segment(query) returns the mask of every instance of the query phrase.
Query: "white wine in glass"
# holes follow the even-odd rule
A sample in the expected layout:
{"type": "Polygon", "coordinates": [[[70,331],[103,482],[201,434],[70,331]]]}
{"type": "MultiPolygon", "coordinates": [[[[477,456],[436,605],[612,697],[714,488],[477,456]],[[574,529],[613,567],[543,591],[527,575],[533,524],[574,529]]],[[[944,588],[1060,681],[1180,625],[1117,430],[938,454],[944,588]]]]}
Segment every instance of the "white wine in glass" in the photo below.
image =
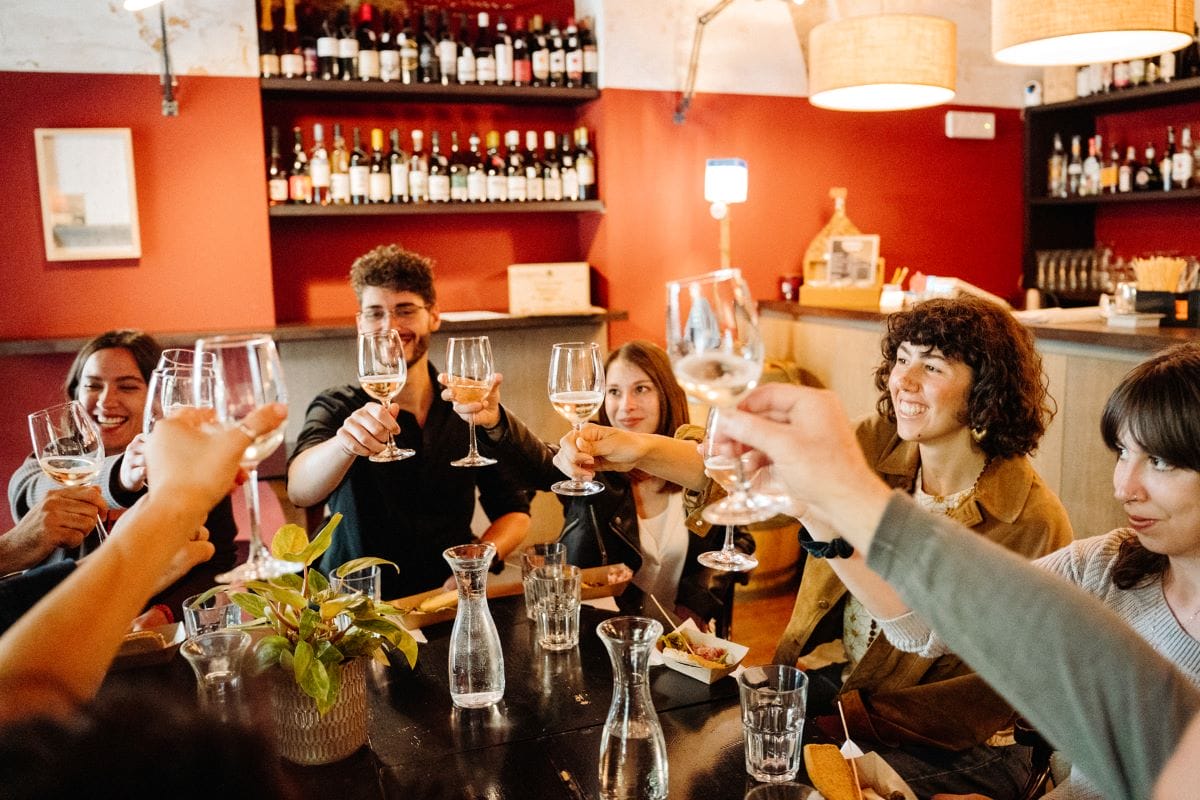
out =
{"type": "MultiPolygon", "coordinates": [[[[447,342],[447,366],[448,384],[454,403],[465,404],[479,402],[486,398],[491,390],[494,377],[494,365],[490,342],[487,336],[472,337],[452,337],[447,342]]],[[[495,459],[484,456],[478,452],[474,415],[469,420],[469,450],[464,457],[451,462],[451,466],[466,467],[486,466],[497,463],[495,459]]]]}
{"type": "MultiPolygon", "coordinates": [[[[102,469],[105,455],[101,432],[82,405],[76,401],[69,401],[29,414],[28,419],[34,453],[43,472],[60,485],[69,487],[86,485],[98,476],[102,469]]],[[[101,517],[97,514],[97,531],[100,541],[104,541],[109,535],[101,517]]]]}
{"type": "MultiPolygon", "coordinates": [[[[396,330],[385,329],[380,331],[360,332],[358,338],[358,374],[360,385],[367,394],[387,408],[394,397],[400,393],[407,381],[407,367],[402,339],[396,330]]],[[[370,461],[380,463],[398,461],[414,456],[415,450],[396,446],[394,435],[390,435],[387,446],[378,453],[369,456],[370,461]]]]}
{"type": "MultiPolygon", "coordinates": [[[[553,345],[548,381],[548,391],[551,404],[558,413],[570,422],[574,430],[578,431],[591,416],[598,411],[604,400],[604,373],[599,346],[594,343],[570,342],[553,345]]],[[[604,490],[603,485],[595,481],[584,481],[572,479],[557,482],[550,487],[556,493],[569,496],[583,496],[596,494],[604,490]]]]}
{"type": "MultiPolygon", "coordinates": [[[[745,447],[732,442],[717,444],[716,437],[720,424],[720,409],[714,406],[710,410],[705,438],[701,448],[706,474],[719,484],[730,496],[745,489],[739,481],[753,483],[746,470],[745,458],[749,451],[745,447]]],[[[709,568],[727,571],[749,571],[758,565],[757,559],[736,549],[734,545],[735,524],[725,524],[725,539],[721,550],[703,552],[698,557],[698,561],[709,568]]],[[[766,501],[772,505],[777,502],[777,498],[770,498],[766,501]]]]}
{"type": "MultiPolygon", "coordinates": [[[[210,352],[213,358],[213,405],[218,421],[226,427],[237,427],[247,415],[259,408],[276,402],[285,403],[287,398],[282,369],[275,343],[268,335],[255,334],[243,336],[214,336],[197,340],[195,347],[197,361],[201,364],[210,352]]],[[[227,573],[217,576],[221,583],[244,583],[251,580],[265,580],[302,569],[302,564],[275,559],[262,542],[258,488],[258,464],[282,444],[285,430],[282,425],[259,436],[246,447],[240,464],[250,475],[243,487],[251,529],[248,561],[227,573]]]]}

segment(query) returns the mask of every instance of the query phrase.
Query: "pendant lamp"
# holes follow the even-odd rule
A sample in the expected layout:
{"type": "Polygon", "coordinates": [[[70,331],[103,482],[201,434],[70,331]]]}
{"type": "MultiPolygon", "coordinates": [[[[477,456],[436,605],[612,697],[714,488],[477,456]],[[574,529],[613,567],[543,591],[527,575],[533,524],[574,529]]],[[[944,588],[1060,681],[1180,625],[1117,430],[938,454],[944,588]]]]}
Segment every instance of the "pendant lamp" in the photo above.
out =
{"type": "Polygon", "coordinates": [[[1126,60],[1150,56],[1184,47],[1191,41],[1194,21],[1194,0],[992,0],[992,49],[995,60],[1016,65],[1073,65],[1126,60]]]}
{"type": "Polygon", "coordinates": [[[946,103],[954,97],[956,81],[956,29],[953,22],[937,17],[909,14],[881,14],[845,18],[823,23],[813,28],[809,37],[809,99],[813,105],[827,109],[851,111],[886,111],[919,108],[946,103]]]}

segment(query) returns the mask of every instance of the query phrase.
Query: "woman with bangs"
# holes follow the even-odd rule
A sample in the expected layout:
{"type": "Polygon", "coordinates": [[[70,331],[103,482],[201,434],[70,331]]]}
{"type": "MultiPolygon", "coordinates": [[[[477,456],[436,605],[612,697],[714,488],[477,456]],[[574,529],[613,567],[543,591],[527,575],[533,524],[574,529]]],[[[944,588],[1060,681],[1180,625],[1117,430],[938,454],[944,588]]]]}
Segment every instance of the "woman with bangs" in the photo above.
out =
{"type": "MultiPolygon", "coordinates": [[[[1065,510],[1029,462],[1052,414],[1044,372],[1031,335],[1005,309],[972,296],[927,301],[889,316],[874,383],[881,393],[875,414],[856,423],[856,437],[869,463],[888,485],[910,493],[925,510],[944,515],[1028,558],[1037,558],[1071,542],[1071,528],[1065,510]]],[[[920,797],[940,792],[981,792],[999,797],[1016,796],[1030,773],[1029,751],[1005,737],[1014,713],[966,664],[949,652],[932,657],[901,651],[880,633],[889,606],[863,602],[876,584],[862,556],[826,530],[814,537],[834,541],[802,541],[808,554],[793,612],[775,655],[776,663],[795,664],[810,672],[809,716],[840,739],[839,704],[852,740],[882,754],[920,797]]],[[[820,521],[803,519],[808,530],[817,530],[820,521]]]]}

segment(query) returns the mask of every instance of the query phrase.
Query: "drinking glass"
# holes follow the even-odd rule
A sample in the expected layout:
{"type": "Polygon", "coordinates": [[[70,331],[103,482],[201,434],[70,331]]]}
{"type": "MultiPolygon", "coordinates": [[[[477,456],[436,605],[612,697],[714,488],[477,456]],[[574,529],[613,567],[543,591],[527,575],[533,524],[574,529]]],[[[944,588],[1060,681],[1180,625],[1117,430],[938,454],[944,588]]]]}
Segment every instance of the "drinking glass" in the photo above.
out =
{"type": "Polygon", "coordinates": [[[242,623],[241,608],[234,603],[229,592],[221,591],[203,599],[205,593],[193,595],[184,600],[182,604],[183,619],[187,638],[194,638],[204,633],[231,628],[242,623]]]}
{"type": "Polygon", "coordinates": [[[751,492],[751,488],[758,471],[750,472],[747,462],[749,449],[735,442],[716,443],[721,419],[720,409],[712,407],[709,413],[706,434],[701,448],[706,474],[720,485],[728,494],[724,499],[705,508],[703,514],[705,519],[716,524],[725,524],[725,540],[721,550],[701,553],[698,558],[701,564],[714,569],[730,571],[749,571],[758,564],[756,558],[734,549],[734,531],[737,523],[725,522],[720,520],[750,518],[745,521],[758,519],[757,514],[770,510],[773,515],[780,504],[780,498],[751,492]]]}
{"type": "MultiPolygon", "coordinates": [[[[407,367],[402,339],[397,331],[392,328],[379,331],[360,332],[358,336],[358,374],[360,385],[367,394],[387,408],[393,398],[400,393],[406,383],[407,367]]],[[[371,462],[391,462],[405,459],[415,455],[415,450],[397,447],[393,435],[389,435],[388,445],[378,453],[368,456],[371,462]]]]}
{"type": "MultiPolygon", "coordinates": [[[[29,414],[28,419],[34,453],[43,472],[61,485],[69,487],[86,485],[99,475],[104,463],[105,453],[100,431],[80,402],[69,401],[29,414]]],[[[100,541],[107,539],[108,532],[101,517],[97,513],[97,530],[100,541]]]]}
{"type": "Polygon", "coordinates": [[[143,415],[143,432],[149,434],[157,421],[184,407],[213,408],[214,375],[211,368],[196,368],[188,366],[167,366],[157,368],[152,372],[148,385],[147,399],[143,415]]]}
{"type": "MultiPolygon", "coordinates": [[[[570,422],[576,432],[600,408],[604,397],[604,373],[599,346],[595,343],[570,342],[553,344],[549,373],[548,390],[551,404],[558,413],[570,422]]],[[[552,491],[561,495],[574,496],[592,495],[603,491],[604,486],[597,482],[571,479],[557,482],[551,486],[552,491]]]]}
{"type": "MultiPolygon", "coordinates": [[[[268,335],[254,334],[198,338],[195,347],[197,358],[204,358],[206,353],[213,354],[214,406],[217,419],[224,427],[239,427],[246,416],[259,408],[276,402],[285,403],[287,398],[282,369],[275,343],[268,335]]],[[[251,529],[248,561],[229,572],[216,576],[221,583],[244,583],[251,580],[265,580],[299,570],[302,564],[275,559],[263,544],[261,537],[257,466],[283,442],[284,430],[282,425],[259,436],[246,447],[240,464],[249,474],[243,487],[251,529]]],[[[193,390],[200,390],[198,382],[193,390]]]]}
{"type": "Polygon", "coordinates": [[[525,548],[521,555],[522,578],[527,618],[531,620],[537,620],[535,611],[536,601],[530,576],[536,568],[547,565],[558,565],[565,564],[566,549],[565,545],[559,542],[533,544],[525,548]]]}
{"type": "Polygon", "coordinates": [[[747,773],[755,780],[768,783],[792,781],[799,771],[801,758],[801,741],[805,717],[808,678],[804,672],[794,667],[782,665],[747,667],[739,677],[739,691],[744,730],[745,766],[747,773]]]}
{"type": "MultiPolygon", "coordinates": [[[[482,401],[490,392],[494,375],[493,359],[488,336],[472,337],[450,337],[447,346],[447,374],[453,401],[462,404],[482,401]]],[[[478,452],[474,418],[473,413],[469,421],[469,449],[467,455],[450,463],[453,467],[474,467],[495,464],[495,459],[483,456],[478,452]]]]}
{"type": "Polygon", "coordinates": [[[377,601],[381,599],[381,583],[382,571],[380,565],[373,564],[340,577],[335,574],[330,577],[330,586],[336,591],[343,594],[351,594],[358,593],[377,601]]]}
{"type": "Polygon", "coordinates": [[[577,646],[579,642],[581,587],[581,572],[578,566],[566,564],[554,564],[537,567],[533,571],[530,578],[535,598],[537,641],[542,648],[554,651],[566,650],[577,646]]]}
{"type": "Polygon", "coordinates": [[[190,367],[198,364],[203,367],[212,368],[215,362],[215,358],[212,352],[202,354],[198,357],[195,349],[185,348],[169,348],[161,352],[156,368],[169,367],[190,367]]]}
{"type": "MultiPolygon", "coordinates": [[[[763,344],[757,325],[756,308],[748,287],[738,269],[724,269],[697,277],[669,282],[667,286],[667,348],[676,378],[689,396],[698,402],[719,407],[733,407],[742,395],[755,386],[762,372],[763,344]]],[[[741,525],[770,518],[778,511],[774,503],[755,494],[745,476],[743,459],[734,457],[732,482],[736,488],[723,503],[705,509],[704,518],[713,524],[741,525]]]]}

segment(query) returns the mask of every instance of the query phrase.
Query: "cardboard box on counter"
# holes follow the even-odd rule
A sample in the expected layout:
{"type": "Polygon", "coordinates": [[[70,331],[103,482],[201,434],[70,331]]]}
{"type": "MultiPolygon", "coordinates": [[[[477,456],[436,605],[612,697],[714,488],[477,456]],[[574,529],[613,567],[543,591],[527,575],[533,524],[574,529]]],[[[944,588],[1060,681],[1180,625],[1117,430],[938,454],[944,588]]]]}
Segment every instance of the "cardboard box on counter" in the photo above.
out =
{"type": "Polygon", "coordinates": [[[595,311],[590,302],[590,266],[585,262],[562,262],[556,263],[515,264],[508,267],[509,313],[515,315],[544,315],[595,311]]]}

